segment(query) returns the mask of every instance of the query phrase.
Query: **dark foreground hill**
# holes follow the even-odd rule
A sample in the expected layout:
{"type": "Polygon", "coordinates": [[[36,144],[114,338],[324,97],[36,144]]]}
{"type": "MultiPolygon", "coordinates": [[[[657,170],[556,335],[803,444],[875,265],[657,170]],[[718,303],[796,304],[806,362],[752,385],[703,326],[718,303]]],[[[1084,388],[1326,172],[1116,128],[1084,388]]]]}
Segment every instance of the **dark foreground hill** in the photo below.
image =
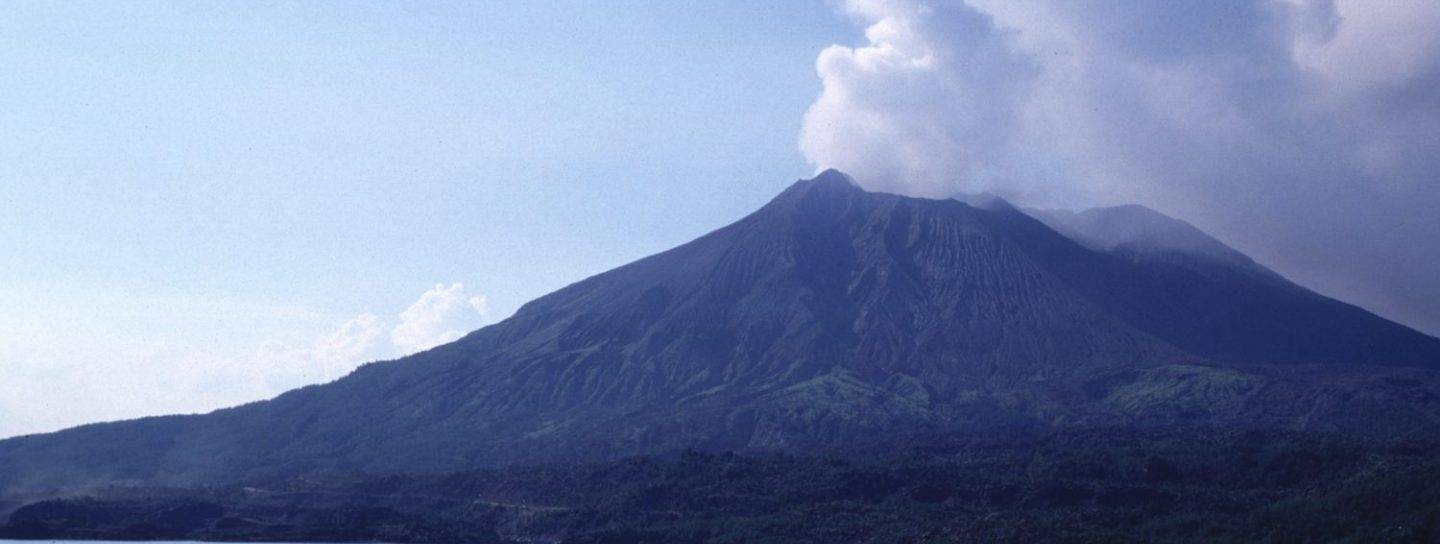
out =
{"type": "Polygon", "coordinates": [[[525,305],[513,317],[444,346],[396,361],[371,364],[334,383],[301,389],[267,401],[199,416],[149,418],[0,441],[0,494],[113,484],[184,485],[265,482],[302,475],[428,473],[527,463],[600,460],[685,449],[807,451],[881,437],[1024,429],[1172,426],[1279,429],[1391,438],[1440,435],[1440,341],[1299,287],[1252,263],[1243,266],[1170,245],[1099,247],[1078,242],[1018,210],[865,192],[834,171],[797,183],[754,214],[687,244],[576,283],[525,305]]]}
{"type": "Polygon", "coordinates": [[[997,437],[931,437],[920,443],[895,442],[853,446],[846,451],[801,455],[680,454],[583,465],[526,467],[425,476],[293,480],[260,487],[201,490],[118,488],[98,491],[95,496],[40,502],[18,510],[0,530],[0,538],[115,540],[119,539],[414,542],[715,543],[1104,542],[1440,542],[1440,460],[1434,443],[1361,441],[1293,432],[1230,431],[1188,432],[1110,429],[997,437]]]}

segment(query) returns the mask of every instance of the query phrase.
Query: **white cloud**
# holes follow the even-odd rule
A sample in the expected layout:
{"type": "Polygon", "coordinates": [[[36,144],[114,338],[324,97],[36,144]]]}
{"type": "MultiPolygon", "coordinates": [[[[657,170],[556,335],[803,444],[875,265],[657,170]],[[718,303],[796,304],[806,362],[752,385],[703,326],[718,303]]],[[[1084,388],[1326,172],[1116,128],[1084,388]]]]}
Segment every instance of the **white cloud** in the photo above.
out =
{"type": "Polygon", "coordinates": [[[482,314],[486,302],[483,296],[467,298],[463,284],[455,283],[448,287],[438,284],[400,314],[398,323],[391,332],[392,343],[404,353],[414,353],[456,340],[464,334],[462,330],[454,328],[456,324],[468,321],[467,308],[482,314]]]}
{"type": "Polygon", "coordinates": [[[991,178],[1010,176],[1005,158],[1012,143],[1015,120],[1036,67],[1023,55],[1013,52],[1009,36],[994,30],[989,17],[961,4],[926,5],[907,1],[852,1],[845,4],[847,11],[868,25],[865,32],[868,45],[853,48],[836,45],[822,51],[816,63],[824,91],[806,113],[800,146],[807,158],[818,167],[840,168],[873,189],[936,197],[954,194],[958,182],[990,183],[991,178]]]}
{"type": "Polygon", "coordinates": [[[482,316],[486,315],[488,312],[488,300],[486,296],[482,295],[477,295],[469,299],[469,304],[476,312],[482,316]]]}
{"type": "Polygon", "coordinates": [[[382,320],[374,314],[364,313],[346,322],[334,331],[315,340],[311,345],[299,347],[289,346],[279,342],[269,342],[261,346],[253,356],[252,363],[255,367],[263,369],[268,390],[275,394],[303,384],[331,381],[344,375],[361,363],[382,358],[390,354],[380,342],[385,332],[382,320]]]}
{"type": "Polygon", "coordinates": [[[197,413],[267,398],[300,386],[336,380],[366,362],[395,358],[459,338],[465,331],[480,327],[488,302],[483,294],[467,294],[461,283],[429,289],[391,320],[373,313],[362,313],[309,340],[296,340],[290,329],[322,330],[327,314],[299,309],[233,302],[106,298],[102,300],[59,301],[45,298],[43,305],[27,296],[0,292],[0,304],[10,308],[45,307],[47,312],[28,320],[17,312],[0,317],[0,386],[0,438],[26,433],[46,432],[85,423],[176,413],[197,413]],[[271,340],[258,339],[247,345],[234,337],[254,338],[251,328],[272,336],[271,340]],[[40,319],[68,312],[68,319],[40,319]],[[245,323],[245,329],[236,330],[234,324],[245,323]],[[178,336],[177,329],[193,328],[178,336]]]}
{"type": "Polygon", "coordinates": [[[815,168],[839,167],[870,189],[932,197],[989,190],[1025,204],[1051,206],[1141,203],[1183,217],[1303,283],[1440,333],[1440,282],[1440,184],[1440,35],[1440,3],[1428,0],[1252,0],[1178,5],[1160,1],[849,0],[843,10],[866,28],[862,46],[829,46],[816,59],[823,90],[805,116],[799,147],[815,168]]]}
{"type": "Polygon", "coordinates": [[[341,363],[355,360],[370,351],[383,333],[379,317],[373,314],[365,313],[347,322],[333,333],[317,342],[313,351],[315,360],[326,363],[341,363]]]}

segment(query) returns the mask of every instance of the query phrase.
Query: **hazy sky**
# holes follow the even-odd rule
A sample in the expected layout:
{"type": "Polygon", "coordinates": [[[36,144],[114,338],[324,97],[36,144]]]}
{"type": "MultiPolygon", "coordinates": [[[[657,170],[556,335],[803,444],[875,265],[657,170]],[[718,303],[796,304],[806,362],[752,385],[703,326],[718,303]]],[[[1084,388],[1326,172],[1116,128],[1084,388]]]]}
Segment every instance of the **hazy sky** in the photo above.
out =
{"type": "Polygon", "coordinates": [[[265,397],[291,387],[338,376],[365,359],[398,355],[507,316],[530,298],[714,229],[756,208],[810,168],[794,144],[804,111],[819,91],[815,53],[859,31],[825,3],[719,2],[704,6],[673,2],[235,3],[102,3],[7,3],[0,22],[0,256],[0,436],[53,429],[89,421],[212,408],[265,397]],[[483,316],[469,299],[486,298],[483,316]]]}
{"type": "Polygon", "coordinates": [[[1294,278],[1436,334],[1440,327],[1440,187],[1440,85],[1436,2],[1254,0],[1185,4],[1134,2],[940,2],[713,2],[218,3],[11,2],[0,16],[0,320],[0,437],[93,421],[213,409],[342,375],[360,362],[411,353],[502,318],[534,296],[699,235],[740,217],[819,165],[844,167],[872,188],[925,195],[986,188],[1037,204],[1145,203],[1193,222],[1294,278]]]}

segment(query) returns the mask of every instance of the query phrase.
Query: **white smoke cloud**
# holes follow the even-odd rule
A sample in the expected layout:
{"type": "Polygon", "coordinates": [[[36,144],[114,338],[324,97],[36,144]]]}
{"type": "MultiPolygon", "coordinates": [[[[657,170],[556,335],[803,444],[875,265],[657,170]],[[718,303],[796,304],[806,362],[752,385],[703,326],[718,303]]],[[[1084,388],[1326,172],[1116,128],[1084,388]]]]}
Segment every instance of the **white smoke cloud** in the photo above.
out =
{"type": "Polygon", "coordinates": [[[800,147],[812,164],[844,170],[874,189],[935,197],[953,195],[959,181],[986,183],[993,178],[1008,178],[1016,120],[1037,68],[1030,60],[1014,52],[1008,36],[994,29],[989,17],[962,4],[922,5],[913,1],[847,1],[846,12],[867,24],[865,34],[869,45],[853,48],[837,45],[824,49],[816,63],[824,87],[821,95],[806,113],[800,147]]]}
{"type": "Polygon", "coordinates": [[[1158,1],[852,0],[842,10],[865,26],[865,43],[857,47],[831,46],[816,59],[823,90],[806,114],[799,147],[815,168],[839,167],[870,189],[931,197],[987,190],[1030,205],[1057,206],[1139,203],[1185,218],[1305,284],[1437,333],[1440,327],[1440,233],[1440,64],[1440,3],[1427,0],[1261,0],[1179,4],[1158,1]]]}

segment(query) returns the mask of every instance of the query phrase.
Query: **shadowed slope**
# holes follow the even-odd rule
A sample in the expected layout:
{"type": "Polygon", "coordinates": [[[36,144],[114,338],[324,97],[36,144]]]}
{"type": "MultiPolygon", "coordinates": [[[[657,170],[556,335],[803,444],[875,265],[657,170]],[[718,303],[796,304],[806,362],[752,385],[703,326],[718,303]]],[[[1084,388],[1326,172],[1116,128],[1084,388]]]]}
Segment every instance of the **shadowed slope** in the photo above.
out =
{"type": "Polygon", "coordinates": [[[1098,251],[1137,254],[1174,254],[1206,259],[1233,267],[1265,270],[1247,256],[1225,245],[1187,222],[1175,219],[1143,206],[1126,205],[1111,207],[1095,208],[1078,212],[1067,210],[1028,209],[1024,211],[1058,232],[1087,247],[1098,251]]]}
{"type": "Polygon", "coordinates": [[[1101,273],[1109,279],[1079,275],[1074,285],[1115,314],[1138,327],[1196,355],[1224,361],[1260,363],[1359,363],[1440,368],[1440,340],[1296,285],[1185,222],[1141,206],[1131,205],[1072,212],[1061,210],[1025,210],[1029,214],[1085,246],[1124,260],[1123,270],[1101,273]]]}

